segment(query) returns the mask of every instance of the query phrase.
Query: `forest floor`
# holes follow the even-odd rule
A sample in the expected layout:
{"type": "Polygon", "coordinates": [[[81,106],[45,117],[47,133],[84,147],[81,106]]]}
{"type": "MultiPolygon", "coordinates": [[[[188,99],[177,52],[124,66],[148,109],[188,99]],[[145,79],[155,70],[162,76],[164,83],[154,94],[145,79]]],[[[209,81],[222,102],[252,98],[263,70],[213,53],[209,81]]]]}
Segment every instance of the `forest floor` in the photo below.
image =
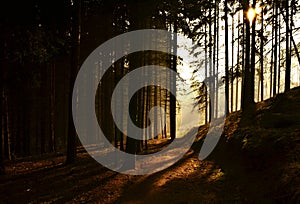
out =
{"type": "MultiPolygon", "coordinates": [[[[85,151],[80,151],[74,165],[64,165],[65,157],[61,155],[50,156],[37,159],[24,160],[6,163],[6,175],[0,175],[0,203],[147,203],[172,203],[176,204],[193,203],[297,203],[300,199],[300,164],[299,160],[300,150],[300,118],[299,114],[300,106],[300,88],[292,90],[286,94],[280,94],[273,98],[257,104],[253,112],[246,117],[239,112],[233,113],[227,118],[223,134],[217,146],[211,155],[203,161],[198,161],[198,154],[208,127],[204,126],[199,129],[199,137],[190,150],[181,160],[169,168],[154,174],[141,176],[124,175],[111,171],[97,163],[85,151]]],[[[152,146],[156,145],[152,140],[152,146]]]]}

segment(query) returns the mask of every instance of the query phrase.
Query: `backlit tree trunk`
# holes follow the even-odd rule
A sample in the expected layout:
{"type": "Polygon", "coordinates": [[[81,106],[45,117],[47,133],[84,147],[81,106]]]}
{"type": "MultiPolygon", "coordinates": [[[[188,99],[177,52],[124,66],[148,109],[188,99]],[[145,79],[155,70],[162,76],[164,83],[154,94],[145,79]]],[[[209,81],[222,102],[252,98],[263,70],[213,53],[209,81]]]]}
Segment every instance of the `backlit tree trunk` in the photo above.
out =
{"type": "Polygon", "coordinates": [[[290,25],[289,24],[289,16],[290,18],[289,11],[289,0],[287,0],[285,1],[286,17],[286,50],[286,64],[285,81],[285,91],[291,90],[290,89],[290,83],[291,69],[290,52],[290,46],[289,31],[288,33],[290,25]]]}
{"type": "Polygon", "coordinates": [[[229,45],[228,22],[228,0],[226,0],[224,1],[225,21],[225,101],[226,99],[225,106],[225,112],[227,116],[229,113],[229,49],[229,45]]]}

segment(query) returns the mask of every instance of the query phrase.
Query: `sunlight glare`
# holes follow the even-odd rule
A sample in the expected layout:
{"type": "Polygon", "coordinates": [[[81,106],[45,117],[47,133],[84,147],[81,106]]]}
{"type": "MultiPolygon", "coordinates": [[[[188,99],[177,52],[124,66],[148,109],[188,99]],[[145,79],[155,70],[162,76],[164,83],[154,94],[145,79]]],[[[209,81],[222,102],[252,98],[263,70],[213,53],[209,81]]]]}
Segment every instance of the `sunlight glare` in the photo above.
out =
{"type": "Polygon", "coordinates": [[[256,16],[256,10],[254,8],[250,7],[247,13],[247,18],[249,19],[250,23],[252,23],[256,16]]]}

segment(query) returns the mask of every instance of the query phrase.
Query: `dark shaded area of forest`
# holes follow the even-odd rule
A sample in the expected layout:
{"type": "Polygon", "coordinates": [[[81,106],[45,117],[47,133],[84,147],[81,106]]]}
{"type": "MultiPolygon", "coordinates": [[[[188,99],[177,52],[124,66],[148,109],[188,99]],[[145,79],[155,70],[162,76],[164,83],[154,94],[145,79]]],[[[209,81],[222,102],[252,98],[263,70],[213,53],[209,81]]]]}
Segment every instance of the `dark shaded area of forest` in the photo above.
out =
{"type": "MultiPolygon", "coordinates": [[[[244,1],[222,0],[206,1],[178,0],[149,1],[121,0],[54,0],[50,1],[34,0],[23,1],[13,0],[0,8],[0,128],[0,196],[3,203],[82,203],[86,202],[109,203],[202,203],[290,203],[299,201],[299,130],[300,120],[298,112],[300,107],[299,76],[300,65],[299,2],[295,0],[248,0],[244,1]],[[181,160],[167,169],[151,175],[135,176],[116,173],[98,164],[84,149],[75,129],[72,112],[72,98],[74,83],[82,64],[99,45],[119,35],[142,29],[159,29],[181,34],[198,46],[188,50],[189,55],[200,59],[186,66],[177,54],[181,49],[176,35],[162,37],[154,36],[146,42],[154,47],[163,44],[168,53],[146,50],[126,55],[117,60],[115,51],[109,52],[110,68],[104,73],[100,59],[94,81],[100,81],[95,96],[95,111],[99,126],[110,143],[119,150],[134,155],[149,154],[162,150],[177,138],[181,107],[176,98],[182,90],[178,90],[179,81],[191,81],[190,88],[195,95],[193,101],[194,107],[202,116],[197,138],[190,149],[181,160]],[[178,95],[158,86],[146,86],[137,91],[131,99],[125,94],[119,97],[114,110],[109,109],[114,89],[123,77],[140,67],[149,65],[159,65],[175,71],[177,75],[144,72],[143,77],[154,76],[155,82],[162,81],[169,87],[174,87],[178,95]],[[210,123],[222,116],[223,111],[227,117],[222,137],[212,154],[204,162],[197,159],[210,123]],[[131,138],[119,129],[112,118],[113,111],[117,111],[122,118],[122,126],[128,126],[128,117],[137,127],[144,128],[154,125],[140,140],[131,138]],[[163,108],[154,111],[154,119],[159,118],[164,109],[165,115],[160,122],[151,124],[149,111],[156,106],[163,108]],[[203,74],[205,81],[196,81],[203,74]],[[189,80],[181,77],[188,72],[189,80]],[[129,117],[122,112],[129,109],[129,117]],[[155,135],[156,129],[162,129],[159,134],[155,135]],[[128,101],[129,107],[123,107],[128,101]],[[103,74],[102,79],[97,78],[103,74]]],[[[130,81],[126,90],[136,84],[130,81]]]]}

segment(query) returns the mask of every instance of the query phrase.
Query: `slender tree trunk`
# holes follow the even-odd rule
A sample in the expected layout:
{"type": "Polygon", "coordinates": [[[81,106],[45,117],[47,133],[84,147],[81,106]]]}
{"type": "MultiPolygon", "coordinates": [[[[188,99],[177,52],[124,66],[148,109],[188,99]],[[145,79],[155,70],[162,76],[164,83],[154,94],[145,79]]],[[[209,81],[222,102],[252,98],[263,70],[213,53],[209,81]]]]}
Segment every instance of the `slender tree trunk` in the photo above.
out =
{"type": "MultiPolygon", "coordinates": [[[[121,106],[120,110],[120,114],[122,117],[122,128],[124,125],[123,111],[123,107],[122,105],[124,102],[124,95],[122,95],[120,99],[120,106],[121,106]]],[[[120,135],[120,150],[124,151],[124,134],[121,130],[120,135]]],[[[125,62],[123,58],[121,61],[120,73],[121,71],[121,76],[122,78],[125,72],[124,64],[125,62]]]]}
{"type": "MultiPolygon", "coordinates": [[[[151,106],[152,98],[152,85],[150,88],[150,85],[147,89],[147,104],[146,113],[147,113],[146,117],[147,121],[146,120],[148,127],[150,124],[150,120],[148,118],[148,114],[150,110],[151,106]]],[[[150,130],[147,134],[148,139],[152,139],[152,129],[150,129],[150,130]]],[[[150,71],[148,72],[151,76],[152,73],[149,73],[150,71]]]]}
{"type": "Polygon", "coordinates": [[[225,112],[227,116],[229,113],[229,49],[229,45],[228,22],[228,0],[225,0],[224,2],[225,20],[225,101],[226,99],[225,106],[225,112]]]}
{"type": "MultiPolygon", "coordinates": [[[[45,103],[44,98],[46,98],[48,97],[44,95],[45,92],[43,88],[40,88],[41,93],[40,93],[43,97],[39,99],[40,102],[39,107],[37,112],[41,112],[36,115],[40,117],[37,117],[36,120],[40,121],[40,127],[37,122],[36,126],[38,130],[39,128],[40,130],[41,131],[37,130],[36,141],[40,136],[40,152],[39,152],[41,155],[46,153],[46,134],[47,136],[46,129],[46,121],[47,115],[46,115],[48,106],[46,108],[44,103],[45,103]],[[42,110],[44,111],[41,111],[42,110]]],[[[38,150],[39,142],[37,141],[36,144],[36,150],[38,150]]],[[[46,83],[44,83],[44,86],[46,86],[46,83]]],[[[47,66],[46,70],[48,68],[47,66]]]]}
{"type": "Polygon", "coordinates": [[[216,3],[216,33],[215,37],[216,39],[216,43],[214,43],[216,46],[216,60],[213,62],[216,63],[216,96],[216,100],[215,105],[216,103],[215,112],[215,117],[218,118],[218,108],[219,98],[218,100],[219,94],[219,5],[219,1],[217,0],[216,3]]]}
{"type": "MultiPolygon", "coordinates": [[[[164,128],[165,135],[166,139],[168,137],[167,132],[168,131],[167,124],[167,116],[168,108],[171,106],[168,104],[169,100],[168,92],[166,89],[165,94],[165,111],[166,113],[165,118],[166,124],[164,128]]],[[[169,76],[167,70],[166,73],[166,79],[169,79],[169,76]]],[[[169,82],[167,81],[169,80],[166,80],[166,84],[167,86],[169,82]]]]}
{"type": "MultiPolygon", "coordinates": [[[[273,57],[274,51],[274,21],[272,18],[272,40],[271,55],[271,59],[270,74],[270,90],[269,88],[270,93],[270,97],[272,97],[272,89],[273,79],[273,75],[274,55],[273,57]]],[[[275,6],[273,6],[273,14],[275,11],[275,6]]]]}
{"type": "Polygon", "coordinates": [[[56,150],[55,131],[54,128],[55,116],[55,97],[56,93],[55,80],[55,68],[56,70],[55,62],[53,62],[51,69],[51,82],[50,86],[51,91],[50,100],[50,145],[49,143],[50,150],[51,152],[55,152],[56,150]]]}
{"type": "Polygon", "coordinates": [[[217,0],[215,0],[214,9],[214,31],[213,52],[213,62],[212,60],[213,66],[213,82],[212,86],[213,96],[213,101],[212,103],[214,108],[214,112],[212,116],[213,118],[217,118],[217,112],[216,114],[217,109],[217,105],[216,100],[217,100],[216,93],[217,92],[216,85],[217,81],[215,80],[219,78],[216,77],[216,52],[218,48],[216,47],[217,35],[217,29],[219,29],[219,27],[217,27],[217,0]]]}
{"type": "MultiPolygon", "coordinates": [[[[118,73],[120,66],[118,66],[122,63],[118,62],[120,63],[115,63],[114,68],[115,69],[113,73],[114,80],[113,87],[118,83],[118,73]]],[[[119,137],[119,133],[118,128],[115,124],[113,124],[114,128],[114,144],[115,148],[118,148],[119,137]]],[[[119,105],[118,102],[120,101],[117,101],[114,105],[114,110],[115,112],[119,112],[119,108],[118,110],[119,105]]]]}
{"type": "Polygon", "coordinates": [[[233,87],[234,83],[234,37],[235,39],[234,31],[235,33],[234,25],[235,27],[234,22],[234,15],[232,15],[232,49],[231,47],[232,51],[232,59],[231,74],[231,112],[233,112],[234,102],[235,101],[234,98],[234,85],[233,87]]]}
{"type": "MultiPolygon", "coordinates": [[[[207,80],[208,76],[208,57],[206,56],[208,56],[207,52],[208,54],[207,44],[208,46],[207,39],[207,25],[206,23],[204,24],[205,28],[205,41],[204,39],[205,43],[205,77],[207,80]]],[[[209,123],[208,122],[208,104],[207,87],[205,83],[205,90],[204,94],[205,100],[205,124],[209,123]]]]}
{"type": "MultiPolygon", "coordinates": [[[[175,95],[171,95],[170,102],[170,130],[171,140],[174,140],[176,137],[176,92],[175,95]]],[[[177,23],[177,16],[176,19],[174,21],[174,29],[173,42],[172,46],[173,50],[173,63],[172,61],[173,67],[173,71],[177,72],[177,36],[176,34],[178,30],[177,23]]],[[[176,77],[173,79],[171,79],[171,85],[173,88],[173,90],[176,90],[176,77]]]]}
{"type": "MultiPolygon", "coordinates": [[[[3,81],[3,77],[1,74],[0,79],[0,98],[0,175],[4,174],[5,172],[4,164],[3,159],[3,117],[4,113],[3,100],[4,102],[3,89],[4,84],[3,81]]],[[[2,64],[0,64],[1,73],[3,74],[2,68],[2,64]]]]}
{"type": "Polygon", "coordinates": [[[278,18],[279,18],[278,22],[279,20],[278,33],[278,76],[277,89],[277,93],[280,93],[281,79],[281,25],[280,27],[281,23],[281,19],[279,15],[278,18]]]}
{"type": "Polygon", "coordinates": [[[236,99],[235,104],[236,102],[235,111],[239,110],[238,109],[238,105],[239,97],[238,99],[239,91],[239,75],[240,69],[239,71],[240,67],[240,28],[241,18],[239,14],[238,19],[238,42],[237,59],[236,76],[236,99]]]}
{"type": "MultiPolygon", "coordinates": [[[[160,111],[159,114],[160,112],[161,121],[160,126],[162,131],[161,133],[163,139],[164,137],[164,133],[165,135],[164,130],[164,118],[162,116],[163,113],[161,109],[158,111],[160,111]]],[[[161,108],[164,107],[162,102],[163,100],[162,101],[163,97],[163,91],[160,87],[159,92],[159,104],[161,108]]],[[[164,80],[164,78],[163,80],[161,75],[160,78],[161,81],[164,80]]]]}
{"type": "Polygon", "coordinates": [[[245,31],[245,16],[244,12],[245,12],[243,9],[242,23],[243,21],[242,32],[242,70],[241,77],[242,75],[241,82],[241,98],[240,109],[243,109],[244,92],[245,91],[244,86],[245,88],[245,55],[246,49],[244,48],[246,48],[245,44],[246,46],[245,31]]]}
{"type": "MultiPolygon", "coordinates": [[[[4,116],[4,135],[3,139],[4,139],[3,143],[4,149],[4,154],[5,158],[11,160],[10,142],[11,135],[10,122],[10,113],[8,103],[8,95],[7,90],[3,89],[4,107],[5,111],[4,116]]],[[[26,147],[30,146],[28,145],[27,141],[29,142],[29,138],[27,138],[28,140],[24,142],[26,142],[26,147]]],[[[28,155],[27,156],[28,151],[27,150],[26,155],[27,157],[28,155]]]]}
{"type": "MultiPolygon", "coordinates": [[[[261,101],[265,100],[264,99],[264,8],[262,8],[261,17],[261,23],[260,40],[260,65],[261,69],[260,74],[260,79],[261,97],[261,101]]],[[[263,2],[263,0],[262,0],[262,4],[263,2]]]]}
{"type": "MultiPolygon", "coordinates": [[[[256,20],[256,15],[252,23],[252,34],[251,51],[251,84],[251,90],[249,98],[250,96],[251,103],[254,103],[255,87],[255,74],[256,60],[255,62],[256,54],[256,20]]],[[[256,8],[256,0],[253,0],[253,8],[256,8]]]]}
{"type": "MultiPolygon", "coordinates": [[[[4,72],[6,71],[5,66],[2,60],[0,58],[0,175],[5,173],[5,171],[3,159],[3,123],[4,117],[3,119],[4,113],[4,108],[3,104],[4,98],[4,90],[6,75],[4,72]]],[[[4,40],[1,35],[0,42],[0,44],[3,46],[5,44],[5,40],[4,40]],[[1,40],[2,38],[3,40],[3,41],[1,40]]],[[[6,55],[5,50],[6,49],[3,49],[4,51],[3,55],[6,55]]],[[[1,25],[0,27],[2,27],[1,25]]]]}
{"type": "MultiPolygon", "coordinates": [[[[145,104],[144,111],[144,122],[146,129],[148,126],[148,118],[147,116],[149,104],[149,97],[148,92],[150,88],[151,87],[145,87],[144,92],[145,92],[144,95],[145,104]]],[[[145,139],[144,137],[145,144],[144,144],[146,151],[148,148],[148,139],[149,137],[148,132],[145,132],[145,139]]]]}
{"type": "MultiPolygon", "coordinates": [[[[138,109],[137,116],[137,126],[143,128],[142,121],[143,123],[142,115],[143,117],[143,106],[144,104],[142,91],[138,91],[140,92],[137,92],[137,105],[138,109]]],[[[143,141],[142,143],[142,141],[143,139],[142,136],[140,140],[136,140],[136,153],[142,152],[143,141]]]]}
{"type": "Polygon", "coordinates": [[[275,3],[275,37],[274,54],[274,76],[273,80],[274,78],[273,85],[273,93],[274,97],[276,95],[277,83],[277,75],[278,59],[278,25],[279,27],[278,22],[278,0],[276,0],[275,3]]]}
{"type": "Polygon", "coordinates": [[[284,1],[286,2],[285,6],[286,12],[286,64],[285,81],[285,91],[291,90],[290,89],[290,82],[291,70],[290,53],[290,46],[289,31],[288,33],[290,25],[289,24],[289,2],[288,0],[284,1]]]}
{"type": "Polygon", "coordinates": [[[244,19],[246,23],[246,45],[245,50],[246,48],[245,59],[245,65],[244,80],[244,84],[243,89],[244,89],[243,93],[242,106],[242,110],[245,110],[250,108],[254,104],[253,97],[254,97],[252,89],[253,89],[252,76],[252,72],[250,64],[250,57],[251,43],[250,39],[251,35],[250,30],[250,22],[247,18],[247,12],[249,8],[249,0],[247,0],[245,5],[244,6],[244,19]]]}
{"type": "Polygon", "coordinates": [[[209,121],[210,123],[214,114],[213,112],[214,110],[214,99],[212,94],[211,93],[213,92],[212,88],[213,80],[212,82],[213,77],[212,72],[213,67],[212,58],[213,60],[212,53],[213,55],[212,50],[213,43],[212,40],[212,9],[210,5],[209,10],[209,94],[210,92],[208,99],[209,97],[209,121]]]}
{"type": "MultiPolygon", "coordinates": [[[[158,116],[158,112],[157,108],[154,112],[154,117],[155,121],[153,121],[154,123],[154,132],[157,132],[158,128],[159,123],[158,125],[157,120],[158,116]]],[[[154,86],[154,106],[155,108],[158,104],[158,87],[156,86],[154,86]]],[[[155,85],[157,82],[157,77],[158,77],[155,71],[154,72],[155,80],[154,79],[155,83],[154,81],[155,85]]],[[[155,140],[156,139],[159,139],[159,135],[154,135],[155,140]]]]}
{"type": "Polygon", "coordinates": [[[72,98],[73,88],[75,81],[76,75],[79,68],[80,58],[80,48],[81,26],[81,0],[74,0],[73,2],[73,6],[72,39],[72,47],[71,66],[69,94],[69,103],[68,124],[68,128],[67,149],[67,158],[66,163],[69,164],[74,162],[76,157],[76,133],[73,121],[72,110],[72,98]]]}

